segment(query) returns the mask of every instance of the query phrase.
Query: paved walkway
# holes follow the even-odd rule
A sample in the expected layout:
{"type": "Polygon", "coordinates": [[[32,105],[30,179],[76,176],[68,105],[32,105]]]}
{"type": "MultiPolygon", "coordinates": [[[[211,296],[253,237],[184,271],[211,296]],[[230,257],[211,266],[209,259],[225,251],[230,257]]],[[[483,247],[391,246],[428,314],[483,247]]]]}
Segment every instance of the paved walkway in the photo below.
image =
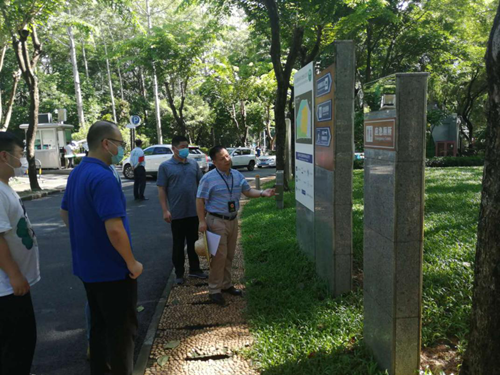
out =
{"type": "MultiPolygon", "coordinates": [[[[209,302],[208,295],[208,284],[206,280],[189,280],[182,286],[173,286],[158,326],[145,373],[149,375],[155,374],[184,375],[258,374],[251,362],[242,356],[242,351],[246,350],[251,347],[253,340],[245,320],[246,302],[245,298],[228,295],[224,295],[226,306],[222,307],[209,302]]],[[[232,277],[236,288],[246,290],[243,282],[244,272],[244,262],[239,238],[233,264],[232,277]]],[[[206,259],[200,259],[201,266],[204,271],[208,272],[208,264],[206,259]]],[[[241,206],[247,203],[244,199],[241,206]]],[[[274,177],[261,180],[270,180],[274,177]]],[[[255,185],[253,180],[250,185],[255,185]]],[[[188,265],[186,261],[186,270],[188,265]]]]}

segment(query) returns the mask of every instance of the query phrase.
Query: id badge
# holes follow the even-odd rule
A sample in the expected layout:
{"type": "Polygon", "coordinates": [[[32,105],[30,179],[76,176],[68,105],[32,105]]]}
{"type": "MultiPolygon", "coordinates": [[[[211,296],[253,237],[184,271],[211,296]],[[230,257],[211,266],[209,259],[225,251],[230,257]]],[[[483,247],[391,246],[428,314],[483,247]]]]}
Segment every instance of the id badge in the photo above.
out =
{"type": "Polygon", "coordinates": [[[229,213],[233,213],[236,212],[236,205],[235,201],[229,201],[228,204],[228,211],[229,213]]]}

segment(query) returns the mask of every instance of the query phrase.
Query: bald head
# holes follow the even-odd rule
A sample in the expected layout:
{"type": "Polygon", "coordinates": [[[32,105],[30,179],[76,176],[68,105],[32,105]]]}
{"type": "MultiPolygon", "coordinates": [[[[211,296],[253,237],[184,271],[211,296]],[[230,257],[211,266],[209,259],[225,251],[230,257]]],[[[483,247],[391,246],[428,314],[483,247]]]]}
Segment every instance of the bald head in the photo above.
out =
{"type": "Polygon", "coordinates": [[[96,121],[90,128],[87,137],[87,141],[90,151],[98,150],[103,139],[110,138],[116,138],[120,136],[120,132],[116,124],[106,121],[96,121]]]}

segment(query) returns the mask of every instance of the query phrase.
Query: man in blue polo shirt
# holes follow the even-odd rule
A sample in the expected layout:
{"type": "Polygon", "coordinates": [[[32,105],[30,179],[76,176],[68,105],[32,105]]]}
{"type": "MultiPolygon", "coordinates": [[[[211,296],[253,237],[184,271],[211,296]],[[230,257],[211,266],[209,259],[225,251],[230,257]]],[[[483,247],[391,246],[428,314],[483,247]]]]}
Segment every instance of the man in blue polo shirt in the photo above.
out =
{"type": "Polygon", "coordinates": [[[231,278],[232,263],[236,247],[238,234],[238,224],[237,215],[239,208],[239,201],[242,193],[248,198],[270,197],[275,195],[275,189],[260,190],[252,189],[241,173],[231,168],[231,158],[225,148],[221,146],[216,146],[210,150],[210,156],[216,168],[204,175],[199,184],[197,195],[197,210],[199,221],[199,231],[204,233],[207,229],[221,236],[216,254],[211,260],[209,280],[209,298],[213,302],[222,306],[226,303],[221,293],[226,293],[238,296],[242,295],[242,291],[233,286],[231,278]]]}
{"type": "Polygon", "coordinates": [[[134,341],[136,336],[138,323],[136,314],[137,294],[137,278],[142,273],[143,267],[135,258],[132,252],[129,223],[126,211],[126,203],[119,179],[116,178],[110,165],[119,163],[123,157],[125,143],[117,126],[111,122],[99,121],[91,126],[88,134],[89,154],[70,174],[61,207],[61,215],[65,224],[69,227],[73,261],[73,271],[82,281],[86,290],[91,316],[90,351],[91,375],[100,375],[105,373],[108,359],[113,374],[132,375],[133,367],[134,341]]]}

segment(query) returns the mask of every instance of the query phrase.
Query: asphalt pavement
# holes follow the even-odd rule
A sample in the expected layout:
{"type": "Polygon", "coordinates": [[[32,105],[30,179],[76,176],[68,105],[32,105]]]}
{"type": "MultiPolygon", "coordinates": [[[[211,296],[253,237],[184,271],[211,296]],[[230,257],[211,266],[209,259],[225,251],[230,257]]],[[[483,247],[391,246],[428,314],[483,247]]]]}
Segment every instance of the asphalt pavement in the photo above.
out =
{"type": "MultiPolygon", "coordinates": [[[[32,372],[37,375],[72,375],[89,374],[89,365],[86,359],[87,342],[86,335],[86,323],[84,310],[86,302],[85,292],[81,281],[72,274],[71,252],[68,231],[58,216],[62,194],[56,194],[52,196],[24,203],[38,239],[40,254],[41,281],[32,288],[32,295],[37,323],[38,337],[32,372]]],[[[129,216],[134,253],[136,257],[144,266],[144,271],[138,280],[138,305],[145,308],[138,314],[139,322],[139,333],[136,343],[136,357],[143,341],[157,303],[172,269],[171,254],[171,238],[170,225],[163,222],[157,198],[157,189],[153,180],[148,180],[146,191],[146,195],[150,197],[150,201],[138,202],[133,201],[132,183],[124,181],[124,190],[127,201],[127,211],[129,216]]]]}
{"type": "MultiPolygon", "coordinates": [[[[86,300],[85,292],[81,281],[72,274],[71,250],[68,231],[59,217],[59,208],[63,193],[59,193],[40,199],[24,202],[37,237],[40,251],[40,261],[41,281],[32,288],[32,295],[37,323],[38,339],[31,374],[42,375],[80,375],[89,374],[89,366],[86,356],[87,344],[85,315],[84,311],[86,300]]],[[[136,202],[133,198],[132,188],[133,182],[123,179],[123,187],[127,202],[127,212],[129,216],[134,253],[136,257],[144,266],[144,271],[138,280],[138,305],[145,309],[138,313],[139,323],[139,333],[136,342],[135,357],[137,357],[159,299],[173,267],[171,260],[172,243],[170,225],[164,223],[157,198],[157,190],[155,180],[148,179],[145,195],[151,199],[147,201],[136,202]]],[[[276,171],[273,167],[251,171],[240,169],[250,182],[257,174],[263,177],[274,175],[276,171]]]]}

